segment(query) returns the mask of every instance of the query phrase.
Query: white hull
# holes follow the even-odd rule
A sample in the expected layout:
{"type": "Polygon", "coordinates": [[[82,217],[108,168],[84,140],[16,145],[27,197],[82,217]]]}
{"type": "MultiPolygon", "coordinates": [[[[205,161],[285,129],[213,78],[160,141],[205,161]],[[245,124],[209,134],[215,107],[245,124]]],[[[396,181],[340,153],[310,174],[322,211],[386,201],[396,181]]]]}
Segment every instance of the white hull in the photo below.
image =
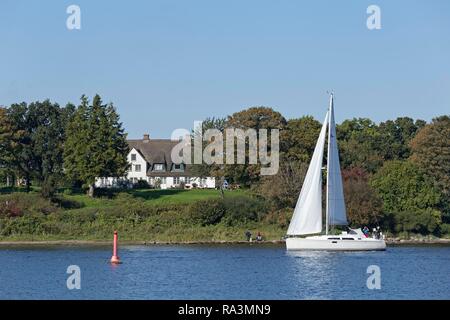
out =
{"type": "Polygon", "coordinates": [[[385,250],[386,246],[384,239],[362,238],[346,235],[333,236],[329,235],[330,236],[314,236],[303,238],[290,237],[286,239],[286,244],[287,250],[319,250],[342,251],[362,251],[385,250]]]}

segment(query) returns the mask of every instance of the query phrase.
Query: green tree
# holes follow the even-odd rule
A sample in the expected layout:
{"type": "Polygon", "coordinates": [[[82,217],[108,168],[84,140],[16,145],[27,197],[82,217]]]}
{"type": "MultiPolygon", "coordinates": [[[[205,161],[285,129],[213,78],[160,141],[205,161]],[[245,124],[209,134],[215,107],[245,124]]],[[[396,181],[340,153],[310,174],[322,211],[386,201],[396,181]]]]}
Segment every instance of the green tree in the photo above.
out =
{"type": "Polygon", "coordinates": [[[426,172],[433,180],[437,188],[443,193],[444,197],[442,208],[445,214],[443,219],[450,224],[450,116],[442,116],[432,120],[432,122],[424,127],[417,134],[411,141],[411,147],[412,151],[411,160],[426,172]]]}
{"type": "Polygon", "coordinates": [[[10,158],[9,163],[10,167],[13,168],[17,178],[25,180],[27,191],[30,191],[31,182],[31,178],[33,174],[34,162],[32,147],[32,141],[30,133],[35,127],[28,115],[28,106],[26,102],[13,104],[8,108],[7,115],[15,133],[12,144],[13,144],[13,152],[10,158]]]}
{"type": "Polygon", "coordinates": [[[27,105],[26,103],[14,104],[8,109],[8,117],[10,120],[14,134],[11,138],[13,151],[9,161],[10,168],[14,170],[21,178],[25,178],[28,190],[32,180],[41,185],[41,190],[44,196],[51,197],[55,191],[58,183],[62,180],[63,172],[63,159],[62,155],[65,136],[65,127],[69,116],[73,109],[70,105],[66,108],[62,108],[57,104],[46,100],[42,102],[37,101],[27,105]]]}
{"type": "Polygon", "coordinates": [[[432,182],[417,165],[409,161],[389,161],[373,176],[371,183],[383,201],[383,206],[386,220],[395,231],[418,232],[423,233],[436,232],[441,222],[442,214],[438,209],[441,201],[441,194],[434,186],[432,182]]]}
{"type": "Polygon", "coordinates": [[[280,138],[281,150],[283,154],[282,161],[299,161],[309,163],[312,155],[322,126],[320,122],[316,120],[311,116],[305,116],[298,119],[292,119],[287,121],[287,124],[280,134],[280,138]]]}
{"type": "Polygon", "coordinates": [[[103,104],[99,95],[95,96],[90,105],[88,99],[84,94],[81,98],[81,103],[68,125],[67,130],[67,139],[64,148],[64,164],[65,172],[72,181],[81,181],[88,189],[89,196],[93,197],[95,188],[95,179],[98,177],[124,177],[128,168],[128,163],[126,157],[129,151],[125,133],[116,110],[112,104],[103,104]]]}
{"type": "Polygon", "coordinates": [[[426,123],[424,120],[414,120],[408,117],[399,117],[394,121],[390,120],[380,123],[378,130],[382,136],[381,145],[379,145],[379,149],[385,161],[392,160],[402,160],[407,159],[410,155],[410,141],[416,134],[426,123]]]}
{"type": "MultiPolygon", "coordinates": [[[[210,165],[203,163],[201,164],[193,164],[191,167],[191,171],[195,176],[204,177],[214,177],[219,178],[223,177],[223,166],[219,164],[214,164],[210,165]]],[[[223,135],[226,123],[226,118],[215,118],[214,117],[203,120],[202,125],[202,132],[192,132],[192,140],[196,135],[201,134],[204,138],[205,131],[211,129],[218,129],[223,135]]],[[[211,141],[203,141],[203,146],[202,151],[205,147],[211,141]]]]}
{"type": "MultiPolygon", "coordinates": [[[[251,128],[257,130],[258,134],[260,129],[267,129],[268,134],[270,135],[270,131],[273,129],[277,129],[281,131],[286,127],[286,120],[280,113],[275,111],[271,108],[265,107],[252,107],[245,110],[235,113],[228,117],[226,124],[226,128],[239,129],[245,130],[251,128]]],[[[245,164],[225,165],[225,176],[231,179],[233,182],[242,184],[246,186],[251,186],[259,180],[260,176],[260,164],[249,164],[248,157],[248,144],[246,141],[246,159],[245,164]]],[[[272,140],[268,136],[268,144],[272,140]]],[[[270,152],[270,146],[269,144],[268,151],[270,152]]]]}
{"type": "Polygon", "coordinates": [[[28,123],[32,125],[28,128],[31,141],[33,165],[32,177],[41,184],[41,192],[44,197],[48,198],[53,196],[59,183],[63,180],[63,147],[65,139],[65,129],[68,119],[73,111],[73,107],[69,104],[67,108],[62,108],[57,104],[53,104],[48,99],[43,102],[35,102],[30,104],[27,111],[28,123]]]}
{"type": "Polygon", "coordinates": [[[337,133],[340,152],[341,163],[344,168],[355,167],[363,168],[370,173],[377,171],[383,165],[383,156],[379,149],[379,147],[383,140],[383,138],[378,129],[377,125],[369,119],[363,118],[355,119],[349,120],[345,120],[342,124],[337,126],[337,133]]]}
{"type": "Polygon", "coordinates": [[[8,187],[10,184],[10,180],[13,173],[12,163],[14,151],[14,143],[17,139],[14,130],[13,125],[8,116],[8,111],[6,108],[0,107],[0,169],[2,177],[6,180],[8,187]]]}

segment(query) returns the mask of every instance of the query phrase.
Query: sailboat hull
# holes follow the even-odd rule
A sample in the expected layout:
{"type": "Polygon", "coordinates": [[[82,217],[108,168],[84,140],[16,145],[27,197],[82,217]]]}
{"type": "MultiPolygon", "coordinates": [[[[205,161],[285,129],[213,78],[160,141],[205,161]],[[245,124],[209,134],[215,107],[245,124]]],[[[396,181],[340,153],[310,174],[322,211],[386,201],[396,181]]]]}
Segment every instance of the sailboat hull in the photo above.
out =
{"type": "Polygon", "coordinates": [[[286,239],[286,244],[287,250],[318,250],[341,251],[369,251],[386,250],[386,244],[383,239],[365,238],[346,236],[345,237],[339,236],[313,236],[304,238],[290,237],[286,239]]]}

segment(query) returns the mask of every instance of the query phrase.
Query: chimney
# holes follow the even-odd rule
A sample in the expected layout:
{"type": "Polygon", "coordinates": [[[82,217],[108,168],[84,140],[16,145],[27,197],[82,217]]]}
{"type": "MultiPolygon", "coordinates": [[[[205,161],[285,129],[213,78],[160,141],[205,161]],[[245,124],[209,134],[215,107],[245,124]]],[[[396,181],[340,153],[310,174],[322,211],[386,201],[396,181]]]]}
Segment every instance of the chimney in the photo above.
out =
{"type": "Polygon", "coordinates": [[[148,142],[150,140],[149,133],[148,135],[147,133],[143,135],[143,142],[148,142]]]}

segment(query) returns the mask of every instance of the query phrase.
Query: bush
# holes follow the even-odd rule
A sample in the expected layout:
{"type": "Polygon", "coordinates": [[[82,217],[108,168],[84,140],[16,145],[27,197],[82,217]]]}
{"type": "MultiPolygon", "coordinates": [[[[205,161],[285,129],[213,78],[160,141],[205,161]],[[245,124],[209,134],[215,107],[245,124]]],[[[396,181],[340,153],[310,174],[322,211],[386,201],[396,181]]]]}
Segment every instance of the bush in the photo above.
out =
{"type": "Polygon", "coordinates": [[[189,206],[189,216],[191,220],[195,223],[201,224],[202,226],[216,224],[220,222],[222,218],[225,214],[225,208],[224,203],[222,199],[212,199],[208,200],[203,200],[195,202],[189,206]]]}
{"type": "Polygon", "coordinates": [[[267,214],[264,218],[264,222],[271,224],[276,225],[282,229],[286,229],[288,226],[293,212],[289,209],[285,209],[283,210],[273,211],[267,214]]]}
{"type": "Polygon", "coordinates": [[[250,221],[257,221],[261,218],[266,215],[267,211],[267,206],[264,201],[259,199],[246,196],[238,196],[230,198],[225,198],[224,203],[226,211],[227,220],[228,224],[234,225],[235,224],[244,223],[250,221]]]}
{"type": "Polygon", "coordinates": [[[47,199],[53,199],[57,190],[57,182],[55,178],[56,177],[50,176],[52,177],[49,177],[42,183],[40,193],[42,196],[43,197],[47,199]]]}
{"type": "Polygon", "coordinates": [[[440,233],[443,235],[450,236],[450,224],[444,224],[440,225],[440,233]]]}
{"type": "Polygon", "coordinates": [[[66,188],[68,189],[64,189],[63,194],[66,195],[73,195],[74,193],[72,189],[70,188],[66,188]]]}
{"type": "MultiPolygon", "coordinates": [[[[0,196],[0,207],[6,211],[5,207],[10,209],[11,213],[18,212],[20,211],[22,215],[34,213],[48,214],[60,211],[52,202],[46,199],[42,198],[39,194],[29,193],[15,193],[13,194],[0,196]],[[11,209],[12,207],[17,209],[11,209]]],[[[5,214],[8,215],[8,213],[5,214]]]]}
{"type": "Polygon", "coordinates": [[[150,187],[149,183],[145,180],[138,180],[138,182],[134,184],[133,183],[133,188],[136,189],[149,189],[150,187]]]}
{"type": "Polygon", "coordinates": [[[2,201],[0,204],[0,216],[12,217],[16,217],[24,215],[22,209],[18,207],[17,202],[13,200],[5,200],[7,201],[2,201]]]}
{"type": "Polygon", "coordinates": [[[410,232],[424,234],[437,233],[441,224],[441,214],[438,210],[428,209],[424,209],[422,210],[417,210],[414,212],[397,212],[390,215],[390,219],[394,219],[390,224],[395,226],[395,231],[400,233],[401,232],[410,232]]]}
{"type": "Polygon", "coordinates": [[[96,188],[95,191],[95,197],[101,197],[111,199],[115,197],[117,193],[121,191],[120,189],[116,188],[96,188]]]}

